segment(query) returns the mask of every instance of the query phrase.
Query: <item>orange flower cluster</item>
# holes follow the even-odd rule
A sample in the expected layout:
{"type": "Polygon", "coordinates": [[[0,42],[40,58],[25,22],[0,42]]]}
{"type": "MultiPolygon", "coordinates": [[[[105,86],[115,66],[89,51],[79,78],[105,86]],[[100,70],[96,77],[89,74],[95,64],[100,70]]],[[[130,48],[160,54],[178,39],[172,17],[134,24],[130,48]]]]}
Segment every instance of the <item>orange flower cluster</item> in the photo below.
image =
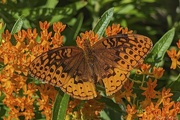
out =
{"type": "Polygon", "coordinates": [[[54,103],[57,92],[52,85],[48,84],[42,84],[39,86],[37,86],[38,89],[40,93],[40,97],[41,96],[38,100],[37,98],[39,109],[39,110],[43,112],[40,112],[45,115],[46,116],[46,120],[51,120],[51,116],[52,106],[54,103]]]}
{"type": "Polygon", "coordinates": [[[164,69],[159,67],[160,68],[154,67],[153,66],[152,72],[150,71],[151,67],[151,65],[147,64],[141,64],[136,67],[140,69],[137,70],[137,74],[148,75],[155,78],[156,79],[158,79],[162,77],[165,70],[164,69]]]}
{"type": "Polygon", "coordinates": [[[92,46],[94,44],[98,41],[98,34],[96,34],[92,31],[87,32],[89,31],[84,32],[86,33],[81,33],[80,36],[77,37],[76,42],[78,46],[79,47],[83,49],[85,49],[82,47],[84,47],[83,43],[87,43],[83,41],[88,40],[90,41],[90,45],[92,46]]]}
{"type": "Polygon", "coordinates": [[[34,110],[34,105],[38,100],[39,110],[45,115],[48,120],[51,116],[51,111],[54,99],[55,99],[56,91],[53,87],[47,84],[43,86],[39,87],[29,80],[27,76],[28,74],[28,67],[32,60],[43,52],[47,51],[47,50],[55,48],[62,45],[63,37],[60,33],[64,30],[65,27],[66,26],[59,22],[53,24],[54,35],[52,37],[52,32],[47,32],[50,25],[49,23],[45,22],[44,23],[40,22],[41,34],[38,40],[38,34],[35,29],[22,30],[15,34],[14,35],[15,40],[10,38],[12,38],[12,36],[7,29],[2,35],[2,42],[0,46],[0,63],[4,63],[1,69],[0,78],[0,87],[1,95],[6,95],[2,102],[9,108],[8,116],[3,119],[18,119],[21,115],[26,119],[33,119],[35,115],[34,110]],[[40,97],[37,93],[37,91],[40,91],[40,97]]]}
{"type": "MultiPolygon", "coordinates": [[[[86,31],[85,33],[81,33],[80,36],[77,37],[76,42],[78,46],[79,47],[83,49],[84,49],[83,46],[85,46],[81,44],[85,43],[87,43],[83,41],[87,40],[91,41],[90,42],[91,47],[93,45],[99,40],[98,38],[98,34],[96,34],[92,31],[86,31]]],[[[112,24],[112,26],[108,26],[105,32],[107,36],[110,36],[120,34],[128,34],[133,32],[131,29],[129,32],[128,28],[124,28],[119,25],[121,24],[112,24]]]]}
{"type": "Polygon", "coordinates": [[[172,63],[170,68],[172,69],[176,69],[176,67],[180,67],[180,40],[175,44],[177,44],[178,50],[177,52],[173,47],[172,49],[167,51],[168,56],[171,58],[172,63]]]}
{"type": "Polygon", "coordinates": [[[167,91],[164,87],[162,91],[157,97],[158,99],[156,102],[156,103],[151,102],[148,106],[146,106],[143,113],[138,114],[138,118],[139,117],[142,119],[140,120],[151,119],[149,120],[154,119],[171,120],[175,120],[178,119],[177,116],[178,113],[180,113],[180,102],[174,103],[176,102],[172,101],[170,97],[174,94],[170,93],[170,89],[167,89],[167,91]]]}
{"type": "Polygon", "coordinates": [[[72,99],[74,100],[70,100],[68,106],[68,108],[66,112],[67,113],[66,118],[66,120],[71,120],[71,118],[76,119],[80,119],[81,115],[80,110],[76,108],[81,104],[81,101],[77,99],[72,99]]]}
{"type": "Polygon", "coordinates": [[[92,119],[99,120],[97,119],[101,120],[100,119],[99,115],[100,117],[100,111],[104,109],[105,105],[104,103],[99,102],[95,100],[88,100],[90,101],[86,101],[86,102],[83,106],[81,110],[80,110],[83,115],[83,119],[86,119],[84,120],[88,119],[92,119]]]}
{"type": "Polygon", "coordinates": [[[130,82],[130,80],[127,80],[123,86],[123,88],[118,92],[114,94],[114,96],[116,103],[123,103],[122,99],[124,98],[129,102],[131,102],[132,98],[134,99],[136,96],[137,95],[132,93],[133,91],[132,86],[133,88],[134,82],[130,82]]]}
{"type": "Polygon", "coordinates": [[[99,102],[95,99],[90,100],[86,101],[82,101],[75,99],[76,100],[71,100],[69,103],[69,105],[67,113],[66,120],[71,120],[71,118],[76,119],[83,119],[92,120],[90,119],[95,120],[93,119],[97,120],[100,120],[100,112],[104,109],[105,105],[104,103],[99,102]]]}
{"type": "Polygon", "coordinates": [[[127,26],[126,28],[121,27],[120,24],[112,24],[112,26],[108,26],[105,32],[107,36],[109,36],[116,35],[121,33],[122,34],[129,34],[133,32],[132,30],[128,30],[127,26]]]}
{"type": "Polygon", "coordinates": [[[137,86],[134,83],[140,84],[140,81],[135,81],[133,82],[127,81],[123,87],[123,89],[118,92],[114,95],[116,102],[123,103],[122,98],[126,99],[129,104],[128,104],[126,108],[126,112],[128,113],[126,117],[127,120],[131,120],[135,118],[138,118],[142,120],[147,120],[158,119],[156,120],[163,119],[161,120],[169,119],[167,120],[172,119],[172,120],[177,119],[177,116],[180,112],[180,102],[176,102],[172,101],[171,96],[174,94],[170,93],[170,89],[166,89],[164,88],[163,87],[162,92],[158,91],[155,89],[157,85],[157,80],[163,76],[164,70],[163,68],[159,68],[153,67],[151,70],[151,66],[148,64],[140,64],[142,65],[138,66],[137,74],[142,75],[142,79],[141,84],[139,87],[141,91],[137,94],[138,93],[133,93],[133,86],[137,86]],[[142,93],[141,94],[141,99],[143,95],[145,99],[143,99],[136,101],[136,98],[139,98],[138,94],[142,93]],[[146,78],[149,77],[147,82],[145,82],[145,78],[146,78]],[[137,102],[140,104],[135,104],[137,102]]]}

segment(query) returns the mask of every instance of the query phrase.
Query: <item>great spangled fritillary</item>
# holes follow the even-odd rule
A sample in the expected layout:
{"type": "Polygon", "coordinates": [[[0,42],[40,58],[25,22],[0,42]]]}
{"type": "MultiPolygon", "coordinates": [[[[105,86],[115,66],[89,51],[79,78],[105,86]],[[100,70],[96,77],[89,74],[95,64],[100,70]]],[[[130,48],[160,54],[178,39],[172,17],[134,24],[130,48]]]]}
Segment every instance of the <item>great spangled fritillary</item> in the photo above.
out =
{"type": "Polygon", "coordinates": [[[130,71],[136,66],[143,61],[143,58],[147,55],[150,50],[152,46],[151,40],[147,37],[142,35],[134,34],[118,34],[120,35],[110,36],[102,39],[97,42],[91,46],[89,40],[85,40],[83,44],[83,49],[79,47],[71,46],[66,46],[57,48],[49,51],[42,54],[33,61],[30,65],[29,73],[34,77],[38,79],[42,80],[62,89],[66,93],[77,99],[86,100],[91,99],[97,96],[95,86],[97,82],[102,81],[105,87],[106,95],[110,95],[118,91],[122,86],[130,75],[130,71]]]}

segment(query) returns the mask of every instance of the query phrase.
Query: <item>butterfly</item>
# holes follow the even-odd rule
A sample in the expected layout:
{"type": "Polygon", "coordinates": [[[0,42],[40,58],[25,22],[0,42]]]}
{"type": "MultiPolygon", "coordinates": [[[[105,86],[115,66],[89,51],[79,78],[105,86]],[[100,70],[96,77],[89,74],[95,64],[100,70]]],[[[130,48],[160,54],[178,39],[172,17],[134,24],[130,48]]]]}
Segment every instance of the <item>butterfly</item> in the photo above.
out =
{"type": "Polygon", "coordinates": [[[36,78],[51,84],[57,87],[61,88],[61,90],[75,98],[83,100],[87,100],[95,98],[97,95],[96,88],[96,84],[102,82],[104,86],[105,90],[107,96],[111,95],[121,89],[121,88],[128,78],[131,70],[135,68],[138,64],[142,63],[144,58],[149,52],[153,46],[151,39],[145,36],[137,34],[119,34],[117,35],[111,36],[103,38],[98,41],[93,45],[91,45],[88,39],[83,42],[83,48],[78,47],[74,46],[65,46],[53,49],[43,53],[39,56],[33,60],[29,67],[29,71],[30,75],[36,78]]]}

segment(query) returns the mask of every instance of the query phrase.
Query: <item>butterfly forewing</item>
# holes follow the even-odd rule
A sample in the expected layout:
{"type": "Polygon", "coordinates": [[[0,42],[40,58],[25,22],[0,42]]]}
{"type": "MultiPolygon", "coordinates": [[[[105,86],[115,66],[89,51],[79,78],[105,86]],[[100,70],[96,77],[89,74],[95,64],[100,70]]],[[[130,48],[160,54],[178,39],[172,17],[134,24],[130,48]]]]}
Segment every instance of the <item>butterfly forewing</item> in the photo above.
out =
{"type": "Polygon", "coordinates": [[[73,65],[68,63],[68,60],[71,59],[76,56],[77,57],[81,55],[81,49],[79,49],[75,47],[62,47],[60,48],[54,49],[44,53],[39,56],[35,59],[33,61],[30,65],[29,68],[29,73],[33,76],[39,79],[50,83],[54,85],[61,86],[67,83],[70,78],[66,75],[70,73],[70,66],[75,66],[73,65]],[[68,66],[66,65],[68,64],[68,66]]]}

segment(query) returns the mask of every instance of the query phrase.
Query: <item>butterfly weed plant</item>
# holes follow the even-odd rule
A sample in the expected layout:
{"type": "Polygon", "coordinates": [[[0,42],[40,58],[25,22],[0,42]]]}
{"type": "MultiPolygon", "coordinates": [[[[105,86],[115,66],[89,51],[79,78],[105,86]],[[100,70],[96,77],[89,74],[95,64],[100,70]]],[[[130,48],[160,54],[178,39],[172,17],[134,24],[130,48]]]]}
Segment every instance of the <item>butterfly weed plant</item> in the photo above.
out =
{"type": "MultiPolygon", "coordinates": [[[[158,87],[158,82],[163,76],[165,70],[156,64],[156,59],[160,59],[164,57],[163,54],[167,52],[168,55],[172,61],[171,69],[177,69],[180,65],[179,59],[180,57],[180,42],[177,43],[177,49],[167,50],[170,44],[170,43],[163,45],[167,47],[160,45],[166,41],[173,40],[174,29],[172,29],[166,33],[158,43],[154,45],[154,46],[149,54],[143,64],[143,57],[138,63],[130,75],[127,79],[121,76],[118,77],[123,78],[121,89],[117,90],[113,95],[106,96],[104,90],[98,89],[96,95],[90,98],[83,100],[79,99],[86,93],[82,91],[79,98],[77,97],[73,98],[76,93],[68,93],[73,97],[69,98],[64,89],[66,88],[67,92],[72,90],[66,86],[61,90],[53,86],[57,81],[64,82],[59,80],[46,83],[39,82],[39,76],[36,72],[42,70],[40,66],[38,69],[33,69],[32,61],[36,59],[40,55],[49,51],[58,49],[59,47],[63,47],[64,37],[62,33],[67,26],[60,22],[55,23],[51,26],[47,21],[44,22],[40,21],[39,24],[41,30],[39,34],[36,28],[30,28],[26,30],[20,30],[16,33],[12,34],[7,30],[3,30],[1,37],[0,56],[1,65],[0,80],[1,112],[1,117],[4,119],[38,119],[43,118],[48,120],[53,117],[57,119],[100,119],[108,119],[112,112],[116,115],[118,119],[123,118],[128,120],[139,119],[143,120],[162,119],[178,119],[178,115],[180,112],[180,102],[172,99],[173,95],[171,91],[170,87],[158,87]],[[161,51],[162,55],[158,58],[159,51],[161,51]],[[31,71],[32,78],[28,73],[31,68],[31,71]]],[[[113,24],[107,27],[105,31],[106,36],[113,36],[115,37],[120,34],[127,36],[122,38],[127,45],[126,41],[133,39],[135,35],[136,41],[143,37],[151,45],[150,39],[144,36],[134,34],[133,31],[129,30],[120,26],[120,24],[113,24]]],[[[96,44],[100,38],[94,31],[90,30],[80,34],[76,39],[77,45],[83,47],[82,41],[90,40],[90,44],[96,44]]],[[[138,47],[147,53],[149,52],[151,46],[142,41],[143,45],[138,47]]],[[[73,51],[69,50],[67,46],[66,50],[60,50],[62,56],[69,56],[73,51]]],[[[46,53],[42,59],[47,63],[46,59],[52,56],[52,58],[57,57],[53,51],[49,57],[46,53]]],[[[111,38],[112,41],[104,41],[105,45],[115,44],[116,39],[111,38]]],[[[85,86],[91,89],[89,90],[95,91],[89,84],[95,82],[92,81],[85,86]]],[[[129,75],[131,71],[120,71],[129,75]]],[[[43,71],[41,78],[45,77],[47,74],[43,71]]],[[[127,66],[131,66],[135,62],[131,61],[127,66]]],[[[139,53],[143,56],[147,54],[139,53]]],[[[137,44],[132,41],[131,40],[132,44],[137,44]]],[[[129,60],[132,58],[127,58],[127,62],[129,60]]],[[[118,73],[118,70],[112,69],[118,73]]],[[[129,53],[134,52],[132,49],[129,53]]],[[[100,81],[99,85],[103,85],[100,81]]],[[[140,55],[137,55],[137,60],[140,55]]],[[[110,84],[106,83],[107,87],[110,84]]],[[[116,75],[114,73],[110,76],[116,75]]],[[[127,50],[122,52],[128,52],[127,50]]],[[[71,85],[73,83],[67,83],[71,85]]],[[[0,29],[3,29],[3,26],[0,29]]]]}

